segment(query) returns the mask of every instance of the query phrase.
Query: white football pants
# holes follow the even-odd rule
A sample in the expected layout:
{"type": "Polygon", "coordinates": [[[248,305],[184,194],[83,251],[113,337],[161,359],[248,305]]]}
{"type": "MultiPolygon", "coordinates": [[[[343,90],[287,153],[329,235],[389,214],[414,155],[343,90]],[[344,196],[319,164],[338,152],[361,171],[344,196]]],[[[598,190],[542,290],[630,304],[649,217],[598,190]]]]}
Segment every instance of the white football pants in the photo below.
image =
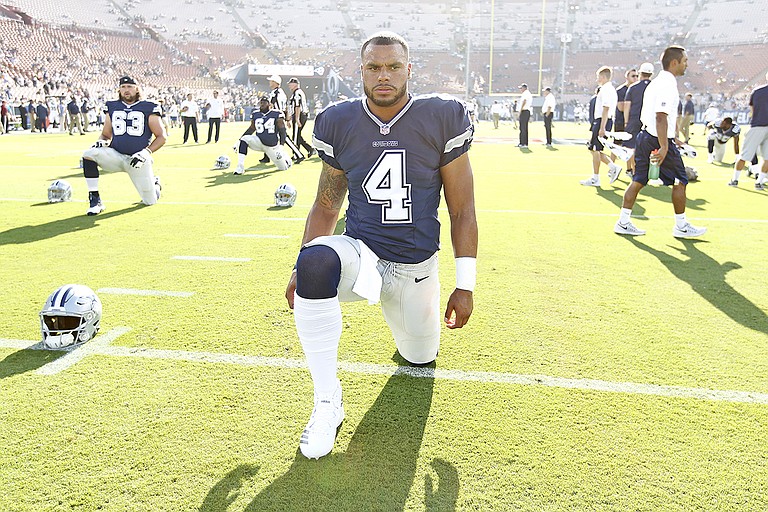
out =
{"type": "MultiPolygon", "coordinates": [[[[440,287],[438,275],[438,259],[436,253],[423,262],[415,264],[396,263],[380,259],[372,272],[378,272],[382,279],[381,302],[384,319],[391,329],[399,354],[409,362],[419,364],[432,362],[436,357],[439,349],[441,316],[440,305],[440,287]]],[[[339,256],[341,263],[341,278],[338,288],[338,299],[342,302],[366,300],[351,290],[357,280],[372,278],[361,273],[361,251],[360,246],[363,242],[344,235],[335,235],[316,238],[305,245],[325,245],[333,249],[339,256]]]]}
{"type": "Polygon", "coordinates": [[[281,145],[272,146],[268,146],[264,144],[257,135],[245,135],[240,138],[240,140],[244,141],[250,149],[257,151],[263,151],[275,165],[280,170],[286,170],[291,167],[292,163],[291,159],[285,153],[281,145]]]}
{"type": "Polygon", "coordinates": [[[127,172],[140,196],[143,203],[147,205],[154,205],[157,201],[157,193],[155,187],[155,177],[153,171],[153,158],[150,156],[139,170],[130,165],[131,155],[125,155],[110,147],[102,147],[100,148],[90,148],[84,152],[83,157],[97,163],[102,169],[110,171],[120,171],[127,172]]]}

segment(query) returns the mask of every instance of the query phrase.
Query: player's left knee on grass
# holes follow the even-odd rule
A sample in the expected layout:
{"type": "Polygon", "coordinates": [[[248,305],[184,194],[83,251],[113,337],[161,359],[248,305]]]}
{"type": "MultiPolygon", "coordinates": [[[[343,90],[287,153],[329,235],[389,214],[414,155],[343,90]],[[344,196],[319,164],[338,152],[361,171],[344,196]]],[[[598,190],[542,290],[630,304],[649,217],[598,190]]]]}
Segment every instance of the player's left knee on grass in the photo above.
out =
{"type": "Polygon", "coordinates": [[[324,299],[336,297],[341,275],[341,261],[336,251],[326,245],[316,245],[302,249],[297,260],[297,283],[296,294],[300,297],[307,299],[324,299]]]}

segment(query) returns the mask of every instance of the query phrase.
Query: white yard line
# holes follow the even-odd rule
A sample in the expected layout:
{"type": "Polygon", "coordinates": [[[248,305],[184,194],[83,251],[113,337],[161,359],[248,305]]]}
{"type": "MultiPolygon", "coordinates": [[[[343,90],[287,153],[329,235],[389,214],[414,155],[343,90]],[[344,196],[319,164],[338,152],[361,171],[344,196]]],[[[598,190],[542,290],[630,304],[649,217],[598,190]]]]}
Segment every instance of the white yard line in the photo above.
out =
{"type": "Polygon", "coordinates": [[[172,256],[171,259],[178,260],[206,261],[238,262],[246,262],[251,261],[251,258],[225,257],[194,256],[182,255],[172,256]]]}
{"type": "Polygon", "coordinates": [[[123,288],[100,288],[95,292],[100,293],[109,294],[126,295],[153,296],[189,297],[195,294],[193,292],[166,291],[162,290],[147,290],[123,288]]]}
{"type": "Polygon", "coordinates": [[[236,238],[252,238],[275,239],[286,239],[291,237],[287,235],[281,235],[259,234],[224,234],[223,237],[236,238]]]}
{"type": "MultiPolygon", "coordinates": [[[[499,372],[487,372],[424,368],[365,363],[345,362],[341,361],[338,368],[345,372],[369,375],[404,375],[416,378],[432,378],[440,380],[550,387],[565,389],[657,396],[664,397],[768,405],[768,393],[731,390],[722,390],[588,379],[565,378],[542,375],[530,375],[499,372]]],[[[231,364],[243,366],[284,368],[288,369],[307,368],[303,360],[271,357],[145,348],[135,348],[109,345],[117,338],[131,329],[123,327],[115,328],[83,345],[67,349],[68,353],[58,359],[39,368],[36,373],[43,375],[52,375],[70,367],[89,355],[99,355],[221,364],[231,364]]],[[[40,342],[0,338],[0,348],[46,350],[40,342]]]]}

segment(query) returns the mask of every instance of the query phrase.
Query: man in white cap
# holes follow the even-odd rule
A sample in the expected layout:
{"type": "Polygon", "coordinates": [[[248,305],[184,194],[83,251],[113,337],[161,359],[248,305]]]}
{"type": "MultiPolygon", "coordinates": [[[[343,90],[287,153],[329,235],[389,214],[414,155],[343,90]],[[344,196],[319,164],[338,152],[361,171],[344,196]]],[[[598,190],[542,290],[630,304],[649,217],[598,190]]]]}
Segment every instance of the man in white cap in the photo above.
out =
{"type": "MultiPolygon", "coordinates": [[[[270,84],[271,91],[269,95],[270,102],[272,109],[282,112],[286,120],[290,119],[287,110],[288,99],[286,94],[281,87],[282,79],[280,75],[274,74],[266,78],[270,84]]],[[[286,137],[286,142],[292,151],[294,158],[298,158],[302,156],[292,141],[289,143],[286,137]]],[[[260,161],[262,163],[270,163],[270,158],[265,154],[260,161]]]]}

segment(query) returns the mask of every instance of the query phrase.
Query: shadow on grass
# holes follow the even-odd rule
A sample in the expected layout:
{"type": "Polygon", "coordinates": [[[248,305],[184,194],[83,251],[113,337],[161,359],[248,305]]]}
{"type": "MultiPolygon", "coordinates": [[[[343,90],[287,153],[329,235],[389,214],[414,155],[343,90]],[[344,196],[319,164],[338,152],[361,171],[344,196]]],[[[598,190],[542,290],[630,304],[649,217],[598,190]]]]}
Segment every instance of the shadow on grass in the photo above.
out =
{"type": "Polygon", "coordinates": [[[56,360],[67,353],[62,351],[42,350],[18,350],[5,357],[0,363],[0,379],[9,377],[35,370],[51,362],[56,360]]]}
{"type": "Polygon", "coordinates": [[[642,243],[635,237],[626,237],[636,247],[653,255],[678,279],[689,284],[694,291],[733,320],[743,326],[761,333],[768,334],[768,317],[765,312],[741,294],[726,282],[726,274],[732,270],[742,268],[739,264],[732,262],[720,263],[698,248],[696,244],[705,244],[705,241],[681,239],[684,248],[668,246],[687,258],[677,258],[665,252],[653,248],[642,243]]]}
{"type": "Polygon", "coordinates": [[[79,215],[63,219],[59,219],[39,225],[30,225],[13,228],[0,233],[0,245],[19,244],[31,243],[56,237],[60,235],[67,234],[95,227],[98,222],[146,207],[142,202],[133,206],[113,211],[107,211],[96,216],[79,215]]]}
{"type": "MultiPolygon", "coordinates": [[[[275,173],[280,172],[276,167],[269,168],[264,164],[259,164],[245,169],[245,173],[240,175],[236,175],[230,170],[225,170],[216,174],[211,175],[205,178],[208,182],[205,188],[228,184],[242,183],[266,178],[275,173]]],[[[219,171],[219,169],[214,169],[214,171],[219,171]]]]}
{"type": "MultiPolygon", "coordinates": [[[[332,453],[318,460],[308,460],[297,451],[294,461],[287,472],[275,480],[246,506],[245,511],[329,510],[380,510],[395,511],[404,509],[414,481],[419,453],[433,395],[434,373],[428,368],[419,370],[424,377],[394,375],[389,379],[375,402],[362,419],[344,453],[332,453]]],[[[431,462],[439,481],[435,487],[430,476],[425,477],[425,503],[427,510],[454,510],[459,488],[458,473],[448,462],[437,459],[431,462]]],[[[231,494],[237,492],[244,476],[256,468],[252,466],[240,466],[226,476],[210,491],[199,512],[224,511],[231,494]]]]}

